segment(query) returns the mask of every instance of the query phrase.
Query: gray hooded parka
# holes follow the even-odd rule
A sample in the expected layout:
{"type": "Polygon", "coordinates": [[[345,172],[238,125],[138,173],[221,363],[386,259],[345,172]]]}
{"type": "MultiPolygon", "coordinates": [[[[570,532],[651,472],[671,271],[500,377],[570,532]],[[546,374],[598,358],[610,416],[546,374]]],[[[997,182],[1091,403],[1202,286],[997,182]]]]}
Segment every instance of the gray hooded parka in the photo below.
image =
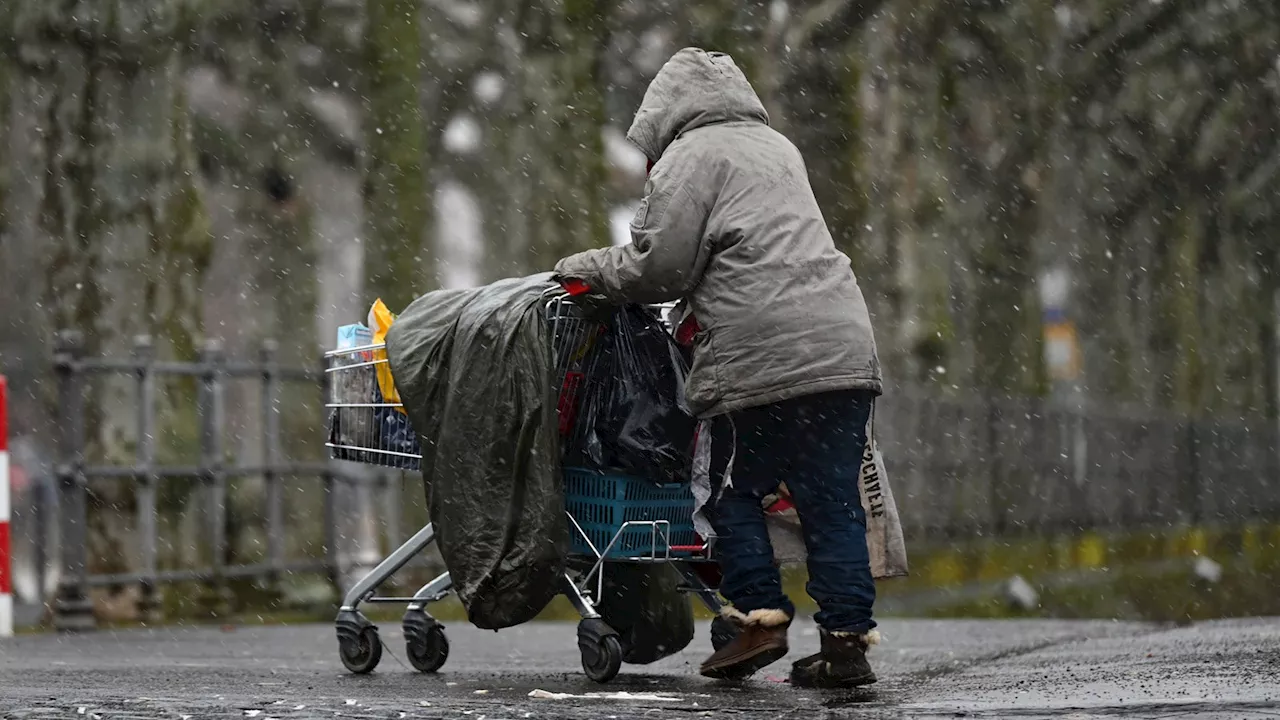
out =
{"type": "Polygon", "coordinates": [[[631,245],[592,250],[563,259],[555,268],[559,277],[583,280],[596,292],[617,303],[653,303],[684,299],[701,329],[694,338],[694,360],[687,386],[689,409],[703,418],[816,393],[854,389],[882,392],[880,369],[868,310],[847,256],[837,250],[811,190],[804,163],[796,147],[769,126],[766,111],[746,78],[728,55],[688,47],[671,57],[651,83],[627,136],[654,164],[646,184],[645,197],[631,224],[631,245]]]}

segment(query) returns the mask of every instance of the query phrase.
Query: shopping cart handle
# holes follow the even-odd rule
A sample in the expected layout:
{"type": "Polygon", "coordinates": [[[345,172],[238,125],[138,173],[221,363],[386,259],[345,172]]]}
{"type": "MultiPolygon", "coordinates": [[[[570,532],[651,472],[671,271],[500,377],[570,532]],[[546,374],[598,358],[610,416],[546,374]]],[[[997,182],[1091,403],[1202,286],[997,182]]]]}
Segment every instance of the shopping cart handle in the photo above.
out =
{"type": "Polygon", "coordinates": [[[579,279],[570,278],[561,281],[561,285],[570,296],[577,296],[584,295],[590,292],[591,288],[587,283],[579,279]]]}

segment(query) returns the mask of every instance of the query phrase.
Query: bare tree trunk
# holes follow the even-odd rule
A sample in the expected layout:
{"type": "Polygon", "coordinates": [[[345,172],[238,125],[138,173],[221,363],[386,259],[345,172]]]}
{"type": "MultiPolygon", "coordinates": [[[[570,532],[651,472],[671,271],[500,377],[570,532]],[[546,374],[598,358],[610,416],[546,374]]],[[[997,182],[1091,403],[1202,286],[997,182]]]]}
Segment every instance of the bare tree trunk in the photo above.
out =
{"type": "Polygon", "coordinates": [[[1280,249],[1272,247],[1260,249],[1259,265],[1262,273],[1259,291],[1258,334],[1261,340],[1262,406],[1266,417],[1274,422],[1280,419],[1280,249]]]}
{"type": "Polygon", "coordinates": [[[535,271],[550,270],[557,260],[577,251],[609,244],[609,237],[604,195],[608,179],[603,154],[604,107],[601,92],[601,46],[606,27],[605,18],[612,0],[546,0],[528,8],[523,22],[530,39],[521,75],[526,101],[524,119],[529,129],[526,148],[531,192],[526,212],[530,228],[527,267],[535,271]]]}
{"type": "MultiPolygon", "coordinates": [[[[92,2],[19,0],[5,5],[11,14],[0,23],[15,43],[18,76],[15,101],[39,118],[40,136],[29,160],[40,170],[23,175],[21,182],[39,184],[23,192],[39,205],[33,224],[13,229],[43,260],[43,303],[25,302],[30,321],[44,328],[73,328],[83,331],[89,355],[128,356],[136,335],[152,335],[162,356],[191,360],[201,331],[200,292],[211,247],[204,210],[193,181],[194,163],[180,78],[180,55],[191,20],[185,0],[92,2]]],[[[89,554],[99,570],[123,570],[130,564],[133,493],[129,483],[93,486],[89,554]]],[[[137,438],[132,411],[132,384],[125,380],[96,384],[87,420],[94,462],[130,461],[137,438]]],[[[161,422],[172,428],[193,427],[186,392],[169,393],[170,406],[160,408],[161,422]]]]}
{"type": "MultiPolygon", "coordinates": [[[[255,357],[265,340],[276,340],[281,365],[315,367],[321,343],[317,339],[317,268],[320,260],[302,175],[305,158],[328,146],[311,138],[316,126],[303,101],[307,96],[299,73],[307,20],[302,3],[286,0],[264,3],[240,0],[207,6],[192,55],[196,65],[187,76],[197,114],[203,183],[218,241],[204,308],[211,334],[222,339],[229,357],[255,357]]],[[[251,521],[266,494],[263,479],[255,476],[231,484],[228,493],[228,562],[252,562],[261,558],[260,529],[251,521]]],[[[247,384],[232,384],[226,396],[228,450],[247,462],[260,458],[263,409],[257,388],[247,384]]],[[[321,432],[322,413],[313,388],[286,383],[279,398],[284,456],[297,457],[321,432]]],[[[301,516],[318,516],[322,498],[312,492],[302,496],[311,507],[292,509],[301,516]]],[[[184,497],[170,500],[190,513],[199,513],[199,505],[184,497]]],[[[319,540],[296,532],[299,546],[319,540]]],[[[209,597],[221,602],[219,589],[209,597]]]]}
{"type": "Polygon", "coordinates": [[[1183,412],[1193,413],[1198,411],[1200,375],[1199,349],[1200,253],[1200,230],[1193,209],[1189,207],[1183,211],[1168,217],[1162,230],[1165,235],[1157,262],[1156,287],[1159,294],[1157,332],[1154,338],[1156,351],[1161,360],[1162,377],[1161,396],[1169,405],[1183,412]]]}
{"type": "Polygon", "coordinates": [[[776,82],[770,82],[780,72],[772,49],[764,47],[770,21],[769,10],[770,3],[766,0],[711,0],[706,2],[689,3],[687,9],[689,44],[708,50],[729,53],[756,88],[768,111],[778,115],[775,94],[776,82]]]}
{"type": "Polygon", "coordinates": [[[785,90],[789,134],[805,157],[814,191],[838,248],[854,259],[856,269],[864,266],[868,272],[859,280],[872,289],[878,289],[875,260],[864,228],[868,198],[862,166],[867,160],[864,154],[862,111],[858,96],[862,81],[862,55],[845,47],[806,51],[803,61],[797,64],[793,83],[788,83],[785,90]]]}
{"type": "Polygon", "coordinates": [[[368,109],[364,130],[367,152],[365,191],[366,243],[365,263],[366,293],[379,295],[397,314],[417,296],[438,286],[436,259],[431,240],[432,194],[426,169],[427,124],[419,103],[418,77],[425,58],[419,14],[420,3],[415,0],[367,0],[365,24],[365,56],[368,109]]]}

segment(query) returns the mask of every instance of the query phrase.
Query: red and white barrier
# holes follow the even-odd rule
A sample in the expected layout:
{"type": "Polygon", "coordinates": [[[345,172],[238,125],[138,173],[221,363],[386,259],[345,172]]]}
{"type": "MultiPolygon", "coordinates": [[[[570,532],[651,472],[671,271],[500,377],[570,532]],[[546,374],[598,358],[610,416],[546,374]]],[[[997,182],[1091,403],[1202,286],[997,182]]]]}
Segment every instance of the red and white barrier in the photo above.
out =
{"type": "Polygon", "coordinates": [[[10,522],[10,484],[9,473],[7,407],[7,385],[5,377],[0,374],[0,637],[8,637],[13,635],[13,607],[11,561],[10,522]]]}

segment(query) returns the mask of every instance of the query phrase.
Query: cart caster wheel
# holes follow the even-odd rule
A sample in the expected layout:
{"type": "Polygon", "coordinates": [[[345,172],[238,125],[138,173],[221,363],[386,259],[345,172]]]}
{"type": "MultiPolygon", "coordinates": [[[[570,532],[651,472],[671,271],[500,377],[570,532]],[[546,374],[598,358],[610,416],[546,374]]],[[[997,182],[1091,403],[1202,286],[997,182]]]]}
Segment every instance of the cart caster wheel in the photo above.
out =
{"type": "Polygon", "coordinates": [[[737,636],[739,632],[739,628],[730,621],[722,616],[716,616],[711,623],[711,642],[715,651],[719,651],[733,641],[737,636]]]}
{"type": "Polygon", "coordinates": [[[406,642],[406,652],[413,667],[424,673],[435,673],[445,664],[449,656],[450,646],[442,625],[424,612],[419,610],[410,610],[404,617],[403,626],[406,642]]]}
{"type": "Polygon", "coordinates": [[[369,626],[359,630],[354,636],[340,637],[340,656],[343,664],[350,672],[358,674],[368,674],[379,664],[383,650],[382,643],[375,627],[369,626]]]}
{"type": "Polygon", "coordinates": [[[607,683],[616,677],[620,670],[622,662],[622,648],[617,636],[604,636],[594,646],[588,647],[580,643],[580,649],[582,653],[582,664],[585,674],[592,680],[598,683],[607,683]]]}
{"type": "Polygon", "coordinates": [[[581,654],[582,665],[585,673],[590,679],[598,683],[606,683],[616,677],[621,668],[623,652],[617,633],[600,619],[585,619],[580,623],[578,633],[578,643],[581,654]]]}

